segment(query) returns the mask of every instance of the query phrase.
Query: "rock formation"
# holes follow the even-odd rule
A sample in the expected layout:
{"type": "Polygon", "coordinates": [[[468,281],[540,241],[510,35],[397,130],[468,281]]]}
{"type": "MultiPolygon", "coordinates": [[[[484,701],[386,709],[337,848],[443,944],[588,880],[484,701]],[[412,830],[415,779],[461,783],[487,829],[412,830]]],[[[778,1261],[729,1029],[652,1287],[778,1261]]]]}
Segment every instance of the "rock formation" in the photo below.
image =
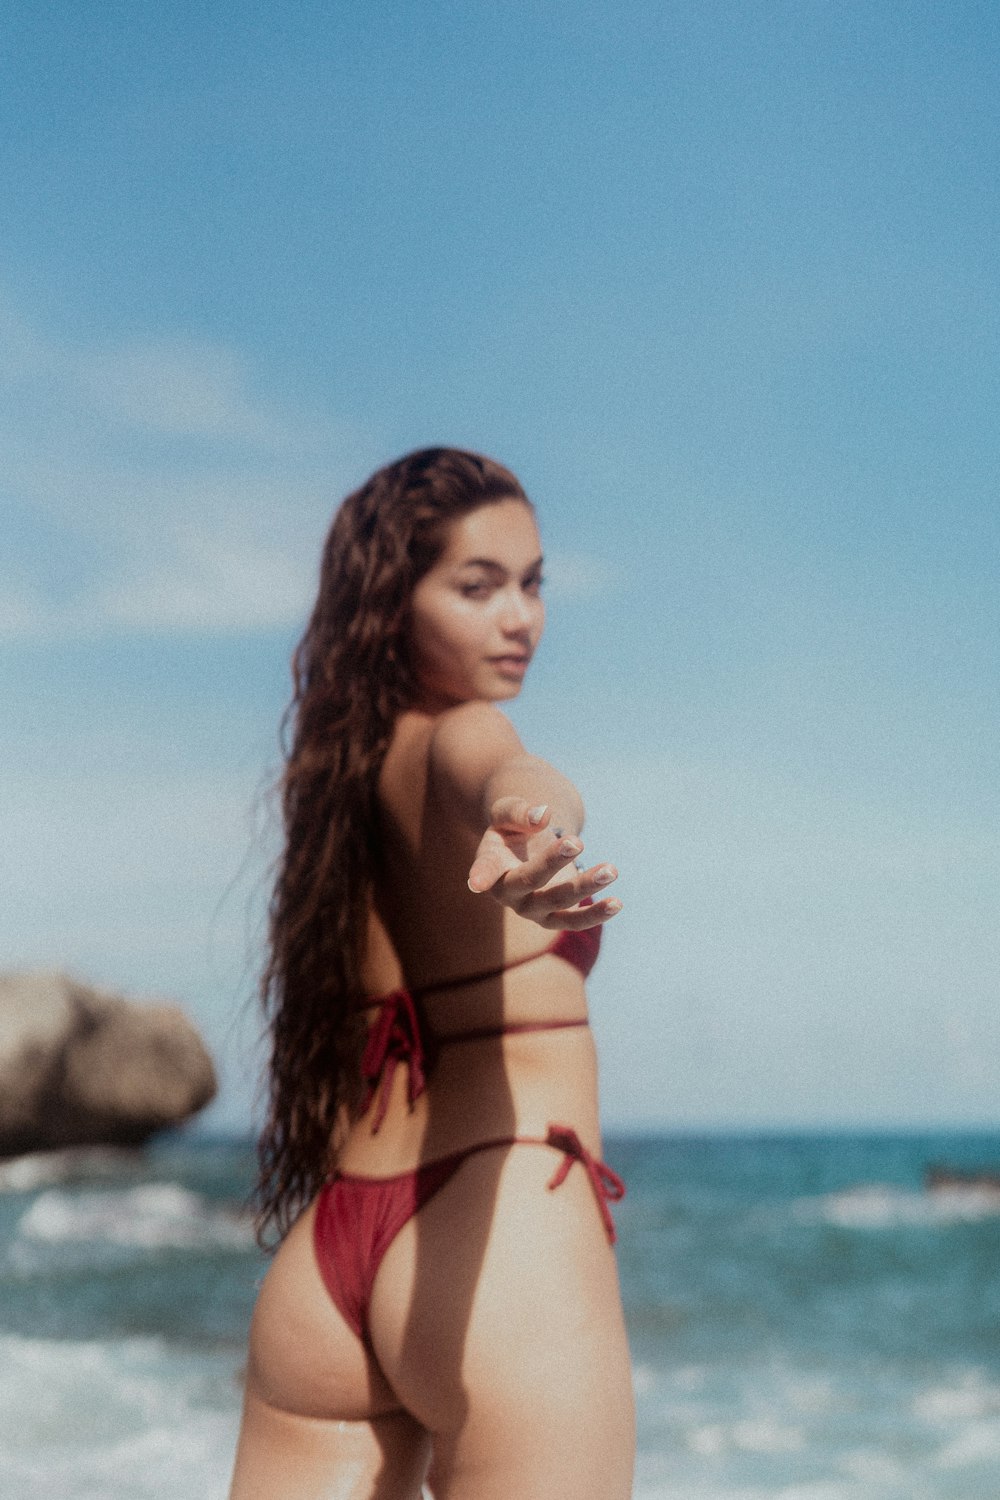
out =
{"type": "Polygon", "coordinates": [[[75,1145],[139,1145],[158,1129],[181,1123],[213,1099],[217,1085],[212,1061],[195,1028],[176,1005],[140,1003],[78,982],[60,973],[0,975],[0,1156],[75,1145]]]}

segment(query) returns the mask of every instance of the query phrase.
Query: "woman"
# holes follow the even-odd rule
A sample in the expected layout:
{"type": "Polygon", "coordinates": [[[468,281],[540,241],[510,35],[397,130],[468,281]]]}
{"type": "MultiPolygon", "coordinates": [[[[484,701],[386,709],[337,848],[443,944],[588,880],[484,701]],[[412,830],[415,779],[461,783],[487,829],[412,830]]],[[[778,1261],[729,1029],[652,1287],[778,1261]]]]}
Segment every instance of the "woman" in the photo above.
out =
{"type": "Polygon", "coordinates": [[[261,1143],[260,1221],[284,1237],[261,1289],[251,1328],[245,1409],[230,1500],[415,1500],[425,1480],[436,1500],[623,1500],[630,1494],[633,1435],[631,1384],[607,1201],[624,1190],[600,1160],[595,1059],[583,990],[600,929],[621,904],[599,894],[618,874],[606,863],[580,871],[582,802],[567,778],[525,750],[495,703],[516,697],[543,628],[542,559],[533,509],[513,474],[486,458],[440,447],[415,453],[379,471],[341,506],[325,546],[318,601],[294,660],[293,736],[283,783],[286,845],[271,906],[271,954],[262,986],[271,1024],[270,1112],[261,1143]]]}

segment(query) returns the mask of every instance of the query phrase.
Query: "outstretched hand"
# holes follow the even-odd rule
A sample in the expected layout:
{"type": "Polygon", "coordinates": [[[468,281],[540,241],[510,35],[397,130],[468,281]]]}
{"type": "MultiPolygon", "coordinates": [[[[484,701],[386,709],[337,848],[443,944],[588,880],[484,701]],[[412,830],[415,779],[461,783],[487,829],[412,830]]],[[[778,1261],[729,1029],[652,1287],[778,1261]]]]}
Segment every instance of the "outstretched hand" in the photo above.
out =
{"type": "Polygon", "coordinates": [[[594,901],[592,896],[617,878],[618,870],[607,862],[581,871],[573,865],[583,850],[581,839],[552,831],[548,807],[530,807],[526,800],[509,796],[498,799],[490,810],[490,824],[482,837],[467,879],[473,893],[486,893],[528,919],[550,929],[586,929],[607,921],[621,909],[621,902],[614,898],[594,901]]]}

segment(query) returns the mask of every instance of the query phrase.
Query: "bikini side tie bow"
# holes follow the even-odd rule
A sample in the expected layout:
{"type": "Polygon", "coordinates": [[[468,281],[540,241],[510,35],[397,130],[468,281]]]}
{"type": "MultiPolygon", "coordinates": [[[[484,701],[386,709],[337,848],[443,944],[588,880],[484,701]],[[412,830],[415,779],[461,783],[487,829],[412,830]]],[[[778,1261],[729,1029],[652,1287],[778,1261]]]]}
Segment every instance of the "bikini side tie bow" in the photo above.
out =
{"type": "Polygon", "coordinates": [[[593,1155],[583,1144],[575,1130],[566,1126],[550,1125],[545,1142],[564,1153],[564,1157],[548,1185],[550,1191],[558,1188],[565,1180],[574,1163],[578,1160],[586,1170],[602,1219],[610,1243],[615,1244],[617,1235],[608,1203],[620,1201],[625,1195],[625,1184],[613,1170],[593,1155]]]}
{"type": "Polygon", "coordinates": [[[377,1095],[378,1103],[371,1129],[375,1134],[381,1126],[388,1108],[392,1082],[397,1065],[404,1064],[407,1070],[407,1096],[410,1109],[426,1088],[426,1059],[416,1007],[409,990],[399,989],[379,1000],[380,1016],[369,1030],[361,1061],[361,1068],[366,1087],[361,1109],[366,1112],[377,1095]]]}

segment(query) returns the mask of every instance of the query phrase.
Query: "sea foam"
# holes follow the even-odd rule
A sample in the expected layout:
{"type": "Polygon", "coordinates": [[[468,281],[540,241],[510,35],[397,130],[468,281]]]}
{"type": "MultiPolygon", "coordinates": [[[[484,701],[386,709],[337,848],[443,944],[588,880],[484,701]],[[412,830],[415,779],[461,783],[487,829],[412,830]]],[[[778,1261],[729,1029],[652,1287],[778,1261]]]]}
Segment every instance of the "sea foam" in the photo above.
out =
{"type": "Polygon", "coordinates": [[[59,1150],[31,1153],[0,1162],[0,1192],[25,1193],[60,1184],[97,1179],[121,1180],[123,1176],[136,1174],[142,1169],[144,1158],[139,1149],[108,1147],[80,1147],[59,1150]]]}
{"type": "Polygon", "coordinates": [[[815,1198],[799,1199],[793,1206],[794,1217],[801,1222],[826,1222],[842,1228],[866,1230],[893,1229],[909,1227],[941,1227],[964,1222],[975,1222],[1000,1217],[1000,1189],[975,1185],[959,1185],[927,1191],[906,1190],[890,1184],[870,1184],[815,1198]]]}
{"type": "Polygon", "coordinates": [[[50,1244],[94,1243],[148,1250],[154,1249],[247,1248],[254,1237],[247,1221],[226,1210],[211,1205],[200,1195],[173,1182],[147,1184],[124,1190],[74,1192],[55,1188],[42,1193],[23,1214],[17,1226],[18,1240],[50,1244]]]}
{"type": "Polygon", "coordinates": [[[0,1470],[3,1474],[3,1495],[27,1500],[163,1500],[222,1500],[228,1484],[238,1424],[239,1394],[233,1360],[216,1354],[184,1355],[157,1338],[71,1342],[4,1335],[0,1337],[0,1470]]]}

